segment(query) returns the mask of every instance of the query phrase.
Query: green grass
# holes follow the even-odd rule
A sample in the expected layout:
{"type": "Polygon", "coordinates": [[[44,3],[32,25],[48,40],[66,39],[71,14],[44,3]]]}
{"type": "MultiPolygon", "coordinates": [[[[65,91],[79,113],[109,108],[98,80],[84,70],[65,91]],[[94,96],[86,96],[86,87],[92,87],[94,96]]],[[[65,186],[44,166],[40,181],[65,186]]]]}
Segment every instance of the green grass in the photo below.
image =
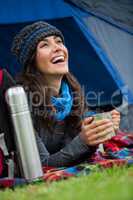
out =
{"type": "Polygon", "coordinates": [[[38,183],[26,186],[20,187],[15,188],[15,190],[7,189],[3,191],[0,192],[0,200],[133,200],[133,167],[129,167],[131,168],[117,168],[105,170],[101,172],[94,172],[87,176],[84,176],[76,178],[72,178],[68,180],[64,180],[59,182],[47,183],[38,183]]]}

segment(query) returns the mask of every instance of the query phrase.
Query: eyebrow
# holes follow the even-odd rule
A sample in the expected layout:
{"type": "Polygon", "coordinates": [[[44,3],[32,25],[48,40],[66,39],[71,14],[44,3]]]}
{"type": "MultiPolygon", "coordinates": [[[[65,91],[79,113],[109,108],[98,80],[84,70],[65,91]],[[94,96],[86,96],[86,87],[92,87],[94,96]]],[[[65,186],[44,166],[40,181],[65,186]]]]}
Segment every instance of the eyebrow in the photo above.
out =
{"type": "MultiPolygon", "coordinates": [[[[55,38],[53,39],[60,38],[61,40],[61,37],[56,35],[52,36],[55,38]]],[[[43,41],[47,41],[48,43],[48,38],[47,37],[43,39],[43,41]]],[[[49,36],[48,35],[48,37],[49,37],[49,36]]]]}
{"type": "Polygon", "coordinates": [[[59,38],[61,39],[61,37],[57,35],[54,35],[54,39],[59,38]]]}

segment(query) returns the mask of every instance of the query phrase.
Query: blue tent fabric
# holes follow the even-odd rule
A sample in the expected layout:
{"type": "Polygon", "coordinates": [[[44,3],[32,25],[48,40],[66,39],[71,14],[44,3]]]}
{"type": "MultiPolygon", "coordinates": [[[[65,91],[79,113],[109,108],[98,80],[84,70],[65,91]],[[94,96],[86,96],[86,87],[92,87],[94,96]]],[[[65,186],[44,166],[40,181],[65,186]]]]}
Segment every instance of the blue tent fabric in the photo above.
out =
{"type": "Polygon", "coordinates": [[[87,12],[88,12],[111,23],[112,23],[117,26],[122,28],[124,30],[129,32],[133,34],[133,1],[131,0],[118,0],[120,1],[112,0],[80,0],[82,1],[76,0],[67,0],[65,1],[73,4],[87,12]]]}
{"type": "Polygon", "coordinates": [[[70,6],[63,1],[61,0],[55,0],[57,1],[49,0],[45,0],[47,1],[41,0],[34,0],[34,2],[33,4],[33,0],[27,0],[29,1],[23,0],[16,0],[10,1],[12,0],[8,0],[4,1],[1,1],[0,4],[0,24],[8,24],[19,23],[23,23],[40,20],[41,19],[45,19],[45,20],[57,18],[67,17],[71,16],[71,13],[70,6]]]}
{"type": "MultiPolygon", "coordinates": [[[[47,21],[52,24],[57,26],[63,33],[65,37],[65,42],[67,47],[68,47],[70,59],[69,65],[71,70],[81,83],[84,88],[85,86],[86,95],[89,100],[89,105],[93,107],[98,106],[108,106],[112,104],[116,105],[120,105],[122,100],[122,96],[121,85],[125,85],[125,83],[121,76],[120,71],[117,70],[115,66],[110,59],[107,53],[103,48],[98,39],[86,23],[84,19],[92,16],[92,12],[84,12],[85,9],[81,9],[71,5],[67,1],[59,0],[54,1],[52,0],[42,1],[44,0],[34,0],[34,5],[32,0],[24,1],[26,0],[19,0],[19,4],[17,0],[12,1],[9,0],[0,2],[0,13],[1,11],[0,20],[0,56],[1,54],[0,62],[0,66],[5,68],[14,76],[18,74],[21,70],[21,66],[17,62],[15,58],[10,51],[12,40],[15,35],[21,28],[30,23],[34,21],[41,20],[47,21]],[[117,73],[117,80],[116,77],[116,71],[117,73]],[[112,96],[113,98],[113,104],[112,101],[112,96]]],[[[132,91],[128,90],[128,98],[129,96],[133,97],[132,91]]],[[[126,25],[121,23],[121,28],[122,26],[124,31],[126,25]]],[[[92,9],[98,14],[96,6],[92,9]]],[[[117,19],[115,23],[119,25],[117,19]]],[[[79,0],[78,2],[84,2],[79,0]]],[[[85,2],[91,2],[90,0],[85,2]]],[[[114,25],[110,23],[112,27],[114,25]]],[[[98,19],[102,20],[101,18],[98,19]]],[[[129,23],[128,26],[129,29],[129,23]]]]}
{"type": "MultiPolygon", "coordinates": [[[[133,34],[124,29],[124,32],[120,27],[109,25],[111,24],[106,22],[108,21],[102,20],[98,17],[94,17],[94,16],[89,14],[85,16],[80,15],[79,10],[80,9],[74,8],[73,10],[74,14],[76,17],[76,22],[77,20],[79,25],[84,31],[84,33],[90,42],[105,65],[115,81],[117,82],[118,86],[123,94],[124,98],[128,101],[129,105],[133,103],[133,95],[131,91],[133,91],[132,71],[133,59],[132,53],[133,51],[133,34]],[[104,47],[107,42],[111,44],[111,45],[106,48],[106,49],[102,47],[104,43],[104,47]],[[102,43],[98,43],[100,42],[98,36],[99,34],[102,39],[102,43]],[[107,54],[107,49],[110,49],[110,56],[108,55],[107,54]],[[111,59],[111,58],[113,54],[115,54],[113,59],[111,59]],[[112,42],[117,44],[113,46],[112,42]],[[103,38],[107,35],[105,39],[103,38]],[[92,29],[94,29],[93,31],[92,33],[92,29]],[[88,21],[88,23],[85,22],[88,21]],[[111,37],[108,36],[110,35],[111,37]],[[108,41],[107,40],[108,37],[108,41]]],[[[71,2],[77,2],[78,5],[87,0],[80,1],[72,0],[71,2]]],[[[95,3],[90,0],[91,1],[87,1],[88,5],[90,3],[95,3]]],[[[119,94],[119,91],[114,92],[119,94]]],[[[128,8],[130,7],[128,4],[128,8]]],[[[118,8],[118,3],[117,6],[118,8]]]]}
{"type": "MultiPolygon", "coordinates": [[[[133,58],[132,54],[133,50],[133,35],[129,34],[128,33],[117,28],[109,25],[108,23],[101,20],[95,17],[88,17],[84,18],[85,25],[91,33],[93,37],[97,39],[97,41],[103,50],[104,54],[105,54],[107,55],[103,57],[103,62],[107,60],[107,59],[105,59],[107,56],[109,62],[106,64],[105,62],[105,64],[109,71],[112,75],[115,81],[116,79],[118,84],[121,88],[125,87],[125,84],[129,87],[131,91],[133,91],[133,87],[132,78],[133,70],[132,66],[133,62],[133,58]]],[[[132,98],[130,94],[128,100],[132,102],[133,100],[133,96],[132,98]]],[[[99,56],[100,58],[100,53],[99,56]]]]}

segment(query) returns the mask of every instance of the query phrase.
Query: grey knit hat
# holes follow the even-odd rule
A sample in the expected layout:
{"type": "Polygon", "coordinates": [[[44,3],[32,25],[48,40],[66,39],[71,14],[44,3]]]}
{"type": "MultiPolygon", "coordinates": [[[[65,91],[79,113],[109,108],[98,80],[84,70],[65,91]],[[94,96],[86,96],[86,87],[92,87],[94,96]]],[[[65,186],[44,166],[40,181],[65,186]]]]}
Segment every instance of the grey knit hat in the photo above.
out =
{"type": "Polygon", "coordinates": [[[11,50],[14,55],[16,55],[20,63],[24,66],[30,61],[30,59],[35,51],[38,43],[46,37],[48,36],[55,35],[60,36],[62,40],[64,43],[64,38],[60,30],[59,30],[54,26],[43,21],[39,21],[29,25],[28,25],[21,30],[15,37],[13,41],[12,48],[11,50]]]}

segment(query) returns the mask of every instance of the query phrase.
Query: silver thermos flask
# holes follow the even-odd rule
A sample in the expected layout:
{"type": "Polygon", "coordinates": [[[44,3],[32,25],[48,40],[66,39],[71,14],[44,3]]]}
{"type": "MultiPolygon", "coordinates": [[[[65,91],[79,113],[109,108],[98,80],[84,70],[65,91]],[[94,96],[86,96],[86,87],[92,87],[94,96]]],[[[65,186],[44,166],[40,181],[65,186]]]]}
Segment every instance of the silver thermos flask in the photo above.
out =
{"type": "Polygon", "coordinates": [[[32,122],[25,91],[24,91],[23,87],[19,86],[9,88],[6,93],[6,101],[9,106],[10,111],[13,124],[14,128],[16,144],[17,149],[19,157],[20,164],[22,168],[23,176],[30,182],[35,181],[40,179],[43,175],[40,158],[37,146],[36,141],[35,135],[32,122]]]}

